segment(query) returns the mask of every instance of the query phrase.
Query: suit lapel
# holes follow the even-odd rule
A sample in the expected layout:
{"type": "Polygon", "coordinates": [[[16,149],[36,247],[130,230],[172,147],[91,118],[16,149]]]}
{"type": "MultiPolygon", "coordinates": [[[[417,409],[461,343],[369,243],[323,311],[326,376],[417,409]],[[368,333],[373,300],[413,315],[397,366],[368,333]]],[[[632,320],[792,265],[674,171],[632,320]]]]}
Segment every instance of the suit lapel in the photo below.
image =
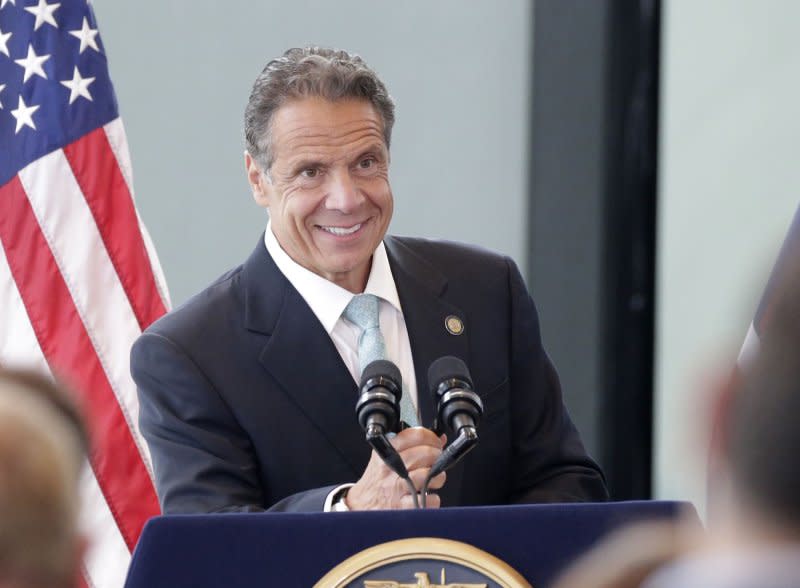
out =
{"type": "Polygon", "coordinates": [[[278,269],[262,244],[245,264],[244,274],[246,325],[248,329],[270,335],[259,357],[261,364],[275,379],[305,415],[331,443],[351,467],[356,478],[362,474],[370,452],[356,419],[355,410],[357,387],[329,336],[304,300],[278,269]]]}
{"type": "Polygon", "coordinates": [[[467,322],[463,311],[444,299],[447,286],[447,279],[426,261],[418,256],[397,238],[387,237],[385,241],[411,344],[417,384],[418,398],[423,425],[429,428],[434,426],[435,408],[427,379],[427,371],[431,363],[441,357],[448,355],[456,356],[469,363],[468,337],[461,335],[452,335],[446,328],[445,322],[448,316],[456,316],[467,322]]]}
{"type": "MultiPolygon", "coordinates": [[[[417,384],[418,399],[423,426],[433,429],[436,410],[427,379],[427,371],[431,363],[441,357],[449,355],[458,357],[469,364],[469,348],[467,335],[453,335],[445,328],[445,319],[450,316],[459,317],[469,329],[467,317],[460,309],[444,299],[448,284],[444,275],[422,258],[416,255],[410,248],[397,238],[387,237],[385,243],[402,307],[411,345],[417,384]]],[[[463,462],[448,471],[446,484],[440,492],[443,506],[460,505],[463,474],[463,462]]]]}

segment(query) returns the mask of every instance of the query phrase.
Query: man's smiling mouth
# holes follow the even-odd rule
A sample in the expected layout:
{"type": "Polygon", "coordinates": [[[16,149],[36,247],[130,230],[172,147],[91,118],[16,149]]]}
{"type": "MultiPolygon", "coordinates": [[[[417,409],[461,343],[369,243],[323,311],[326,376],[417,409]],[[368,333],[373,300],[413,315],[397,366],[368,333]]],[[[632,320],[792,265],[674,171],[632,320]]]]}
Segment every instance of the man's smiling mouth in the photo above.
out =
{"type": "Polygon", "coordinates": [[[324,231],[337,236],[345,236],[350,235],[358,231],[363,225],[363,223],[359,223],[350,227],[342,227],[326,226],[318,225],[318,227],[324,231]]]}

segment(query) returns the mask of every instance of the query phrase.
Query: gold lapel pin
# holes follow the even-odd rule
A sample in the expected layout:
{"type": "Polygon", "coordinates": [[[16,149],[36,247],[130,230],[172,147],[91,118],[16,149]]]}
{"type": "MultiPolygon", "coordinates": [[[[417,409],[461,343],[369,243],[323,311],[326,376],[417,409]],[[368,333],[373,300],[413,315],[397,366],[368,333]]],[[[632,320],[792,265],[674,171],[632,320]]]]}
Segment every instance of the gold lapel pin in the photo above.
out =
{"type": "Polygon", "coordinates": [[[458,317],[454,315],[448,315],[445,320],[445,325],[446,329],[450,334],[455,335],[461,335],[464,331],[464,324],[462,320],[458,317]]]}

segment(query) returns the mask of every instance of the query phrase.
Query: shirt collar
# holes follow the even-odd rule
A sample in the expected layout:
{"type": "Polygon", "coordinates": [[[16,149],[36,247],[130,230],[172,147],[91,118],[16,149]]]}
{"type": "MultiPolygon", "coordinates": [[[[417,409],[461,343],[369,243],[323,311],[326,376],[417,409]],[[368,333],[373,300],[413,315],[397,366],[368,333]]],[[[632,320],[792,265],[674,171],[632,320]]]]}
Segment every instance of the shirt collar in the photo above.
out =
{"type": "MultiPolygon", "coordinates": [[[[303,298],[322,324],[326,331],[330,335],[344,310],[351,300],[354,294],[305,268],[292,259],[279,244],[272,230],[270,221],[267,226],[264,239],[267,250],[282,273],[303,298]]],[[[364,293],[372,294],[390,303],[398,312],[402,312],[398,295],[385,247],[381,240],[373,255],[370,272],[364,293]]]]}

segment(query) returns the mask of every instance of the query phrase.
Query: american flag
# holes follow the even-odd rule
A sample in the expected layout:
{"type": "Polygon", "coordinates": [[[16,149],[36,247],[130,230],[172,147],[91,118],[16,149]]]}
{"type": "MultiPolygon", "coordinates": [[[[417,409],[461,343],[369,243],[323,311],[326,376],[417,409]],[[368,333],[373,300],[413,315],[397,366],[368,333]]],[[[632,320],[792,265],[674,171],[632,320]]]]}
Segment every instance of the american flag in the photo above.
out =
{"type": "Polygon", "coordinates": [[[169,308],[168,294],[157,256],[133,203],[131,167],[125,135],[93,12],[85,0],[0,0],[0,313],[0,364],[31,367],[67,378],[80,393],[80,403],[88,419],[93,446],[82,484],[84,501],[82,525],[92,545],[84,563],[84,580],[93,587],[122,586],[132,552],[146,519],[159,513],[147,448],[138,431],[136,390],[129,374],[129,349],[139,333],[169,308]]]}

